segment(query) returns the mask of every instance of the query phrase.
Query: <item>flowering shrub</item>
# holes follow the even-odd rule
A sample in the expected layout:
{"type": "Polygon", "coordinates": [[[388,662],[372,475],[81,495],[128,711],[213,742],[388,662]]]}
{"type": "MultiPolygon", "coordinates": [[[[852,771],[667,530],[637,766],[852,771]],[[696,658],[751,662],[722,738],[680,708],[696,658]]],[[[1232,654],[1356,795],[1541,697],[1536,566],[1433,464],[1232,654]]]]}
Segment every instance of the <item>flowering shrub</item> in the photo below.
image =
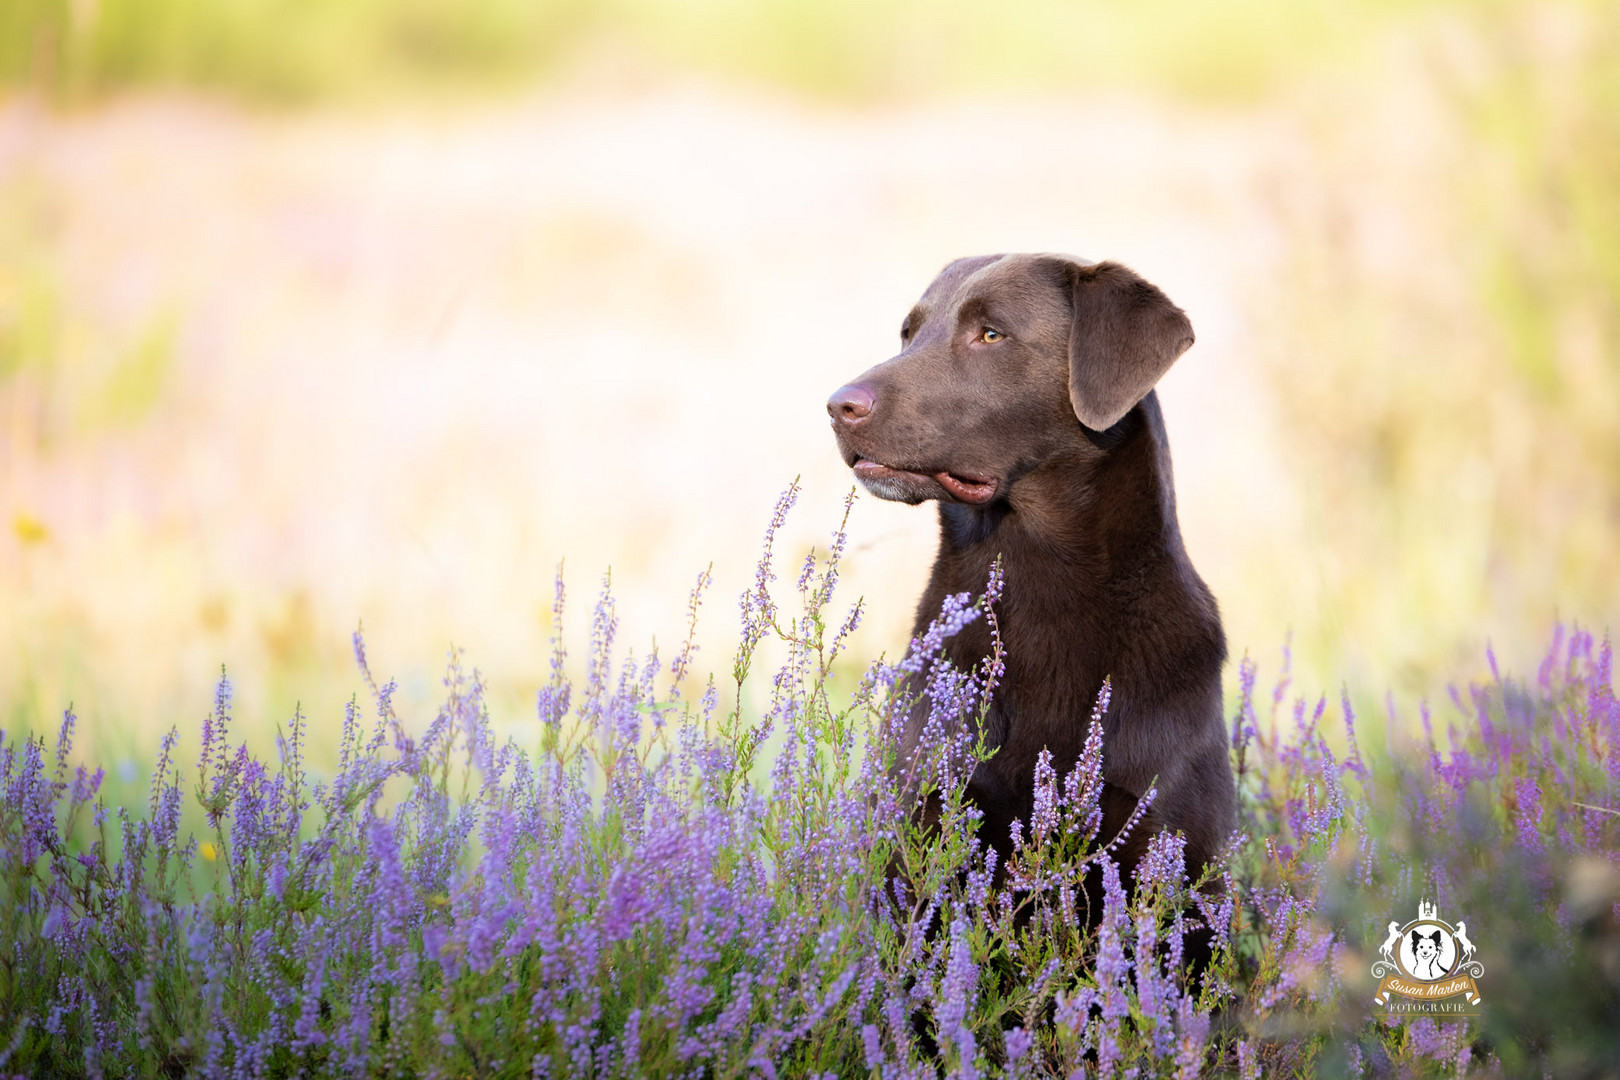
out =
{"type": "MultiPolygon", "coordinates": [[[[74,716],[67,714],[55,745],[0,735],[0,1067],[24,1075],[378,1076],[1162,1076],[1503,1071],[1573,1075],[1581,1063],[1620,1060],[1612,1018],[1620,1004],[1620,720],[1608,647],[1582,632],[1559,636],[1534,685],[1497,680],[1453,697],[1462,714],[1442,747],[1423,711],[1424,742],[1403,742],[1393,715],[1377,761],[1345,697],[1341,739],[1329,740],[1326,703],[1287,707],[1287,668],[1262,719],[1253,663],[1242,664],[1232,747],[1243,796],[1243,827],[1218,865],[1191,875],[1179,836],[1155,836],[1128,892],[1113,854],[1121,837],[1100,836],[1101,725],[1066,776],[1041,758],[1032,820],[1018,825],[1010,864],[999,867],[962,792],[981,747],[975,724],[1001,673],[1000,647],[974,672],[952,669],[941,645],[973,619],[995,620],[998,573],[981,597],[955,596],[897,666],[873,663],[847,702],[834,694],[832,672],[862,607],[829,621],[845,530],[800,569],[793,612],[777,606],[772,546],[797,487],[778,503],[755,581],[741,599],[743,634],[730,685],[693,680],[694,631],[667,667],[656,652],[615,662],[615,603],[606,585],[594,610],[583,686],[566,677],[559,578],[551,678],[538,696],[539,746],[496,743],[478,678],[451,656],[444,705],[426,732],[409,731],[354,642],[373,708],[348,707],[335,772],[312,781],[303,752],[306,719],[295,714],[271,764],[232,740],[230,684],[222,677],[191,782],[181,776],[174,732],[162,743],[145,807],[110,807],[97,797],[102,773],[70,762],[74,716]],[[1369,1015],[1372,933],[1422,895],[1467,914],[1490,972],[1483,1014],[1473,1020],[1392,1022],[1369,1015]],[[760,716],[741,705],[761,643],[774,636],[787,650],[760,716]],[[929,737],[902,759],[894,734],[911,709],[926,709],[929,737]],[[191,789],[207,828],[182,836],[181,807],[191,789]]],[[[694,628],[707,573],[691,594],[694,628]]]]}

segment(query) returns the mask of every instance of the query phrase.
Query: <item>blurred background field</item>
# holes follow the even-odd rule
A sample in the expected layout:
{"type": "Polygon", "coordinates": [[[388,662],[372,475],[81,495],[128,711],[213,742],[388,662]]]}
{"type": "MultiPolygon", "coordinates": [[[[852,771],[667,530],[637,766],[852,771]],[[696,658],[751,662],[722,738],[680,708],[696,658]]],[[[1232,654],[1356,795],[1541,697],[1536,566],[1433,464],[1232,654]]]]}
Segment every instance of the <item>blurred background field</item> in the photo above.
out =
{"type": "MultiPolygon", "coordinates": [[[[544,671],[554,568],[566,558],[577,653],[600,576],[611,566],[625,642],[677,644],[692,579],[714,562],[698,664],[726,672],[737,611],[775,495],[801,473],[806,493],[785,534],[783,569],[835,527],[850,477],[835,453],[822,405],[832,388],[892,353],[902,313],[946,260],[985,250],[1058,250],[1128,261],[1190,311],[1200,341],[1163,382],[1187,543],[1222,604],[1233,649],[1270,659],[1292,631],[1300,685],[1409,698],[1475,674],[1484,641],[1519,671],[1533,664],[1556,617],[1620,626],[1620,6],[1594,3],[938,3],[433,0],[9,0],[0,16],[0,728],[44,729],[74,701],[88,753],[144,760],[161,729],[202,719],[221,663],[230,668],[242,727],[267,732],[300,701],[319,724],[357,688],[348,635],[363,621],[375,671],[400,676],[406,703],[431,703],[451,643],[486,674],[501,724],[527,722],[544,671]]],[[[901,650],[934,542],[934,513],[861,498],[854,509],[844,594],[868,599],[857,657],[901,650]]]]}

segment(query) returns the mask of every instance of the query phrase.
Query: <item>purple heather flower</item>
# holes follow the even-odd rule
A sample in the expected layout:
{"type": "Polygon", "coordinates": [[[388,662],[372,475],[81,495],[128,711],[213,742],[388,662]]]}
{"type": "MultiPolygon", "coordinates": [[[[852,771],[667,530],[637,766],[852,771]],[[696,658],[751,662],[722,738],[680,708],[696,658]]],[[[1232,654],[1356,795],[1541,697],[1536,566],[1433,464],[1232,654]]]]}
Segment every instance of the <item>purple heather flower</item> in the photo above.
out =
{"type": "Polygon", "coordinates": [[[1169,1057],[1174,1049],[1173,1017],[1179,993],[1173,979],[1162,974],[1158,953],[1157,913],[1151,909],[1138,911],[1134,921],[1135,938],[1133,945],[1136,1012],[1151,1025],[1154,1052],[1162,1057],[1169,1057]]]}
{"type": "Polygon", "coordinates": [[[1075,765],[1066,779],[1065,801],[1080,823],[1084,836],[1088,839],[1094,838],[1101,824],[1102,816],[1100,800],[1103,792],[1103,721],[1111,702],[1111,682],[1105,679],[1092,710],[1085,740],[1075,765]]]}
{"type": "Polygon", "coordinates": [[[1256,733],[1253,705],[1253,692],[1259,667],[1246,654],[1239,663],[1239,703],[1233,715],[1231,741],[1232,749],[1241,754],[1256,733]]]}
{"type": "Polygon", "coordinates": [[[1175,1057],[1177,1068],[1177,1080],[1195,1080],[1203,1074],[1203,1061],[1211,1020],[1210,1014],[1198,1010],[1192,998],[1189,994],[1177,1002],[1177,1041],[1175,1057]]]}
{"type": "Polygon", "coordinates": [[[1465,1030],[1463,1025],[1452,1023],[1440,1023],[1429,1017],[1420,1017],[1407,1024],[1407,1035],[1410,1052],[1443,1063],[1454,1063],[1463,1041],[1465,1030]]]}
{"type": "Polygon", "coordinates": [[[1034,774],[1034,792],[1031,819],[1031,835],[1036,846],[1044,844],[1048,836],[1055,832],[1058,826],[1061,797],[1058,788],[1058,778],[1053,766],[1050,752],[1043,747],[1037,758],[1034,774]]]}
{"type": "Polygon", "coordinates": [[[1104,893],[1103,913],[1099,929],[1099,941],[1095,970],[1103,1021],[1114,1023],[1128,1015],[1129,1007],[1124,987],[1132,968],[1125,955],[1123,932],[1128,925],[1127,902],[1116,862],[1105,856],[1101,859],[1104,893]]]}
{"type": "Polygon", "coordinates": [[[1359,748],[1359,744],[1356,735],[1356,718],[1348,694],[1347,688],[1342,688],[1341,693],[1341,704],[1345,725],[1347,744],[1347,757],[1344,769],[1356,776],[1358,780],[1365,781],[1367,777],[1367,770],[1359,748]]]}
{"type": "Polygon", "coordinates": [[[772,562],[776,537],[799,494],[799,485],[796,479],[779,498],[764,537],[763,552],[757,567],[752,588],[743,593],[739,603],[742,623],[742,643],[739,647],[739,655],[751,655],[754,647],[770,633],[776,610],[769,592],[769,583],[775,579],[772,562]]]}
{"type": "Polygon", "coordinates": [[[1544,810],[1540,786],[1533,777],[1526,777],[1515,781],[1514,786],[1516,806],[1515,821],[1519,844],[1525,851],[1538,852],[1542,849],[1540,825],[1544,810]]]}
{"type": "Polygon", "coordinates": [[[1244,1039],[1237,1044],[1237,1052],[1240,1080],[1261,1080],[1261,1068],[1257,1043],[1249,1039],[1244,1039]]]}
{"type": "Polygon", "coordinates": [[[967,1020],[975,1003],[978,972],[971,955],[967,921],[960,916],[953,919],[950,927],[948,952],[935,1006],[935,1013],[941,1042],[956,1059],[956,1068],[952,1075],[969,1080],[977,1075],[975,1063],[978,1048],[967,1020]]]}
{"type": "Polygon", "coordinates": [[[1137,868],[1136,877],[1138,888],[1158,884],[1177,887],[1185,881],[1185,854],[1186,840],[1184,835],[1163,830],[1150,839],[1146,852],[1137,868]]]}
{"type": "Polygon", "coordinates": [[[940,614],[933,620],[920,638],[914,639],[906,656],[899,665],[902,671],[914,674],[924,671],[941,650],[945,642],[953,637],[982,614],[982,607],[970,602],[970,594],[965,592],[947,596],[942,604],[940,614]]]}
{"type": "Polygon", "coordinates": [[[878,1027],[874,1024],[866,1024],[862,1028],[863,1049],[867,1068],[871,1070],[878,1070],[885,1063],[885,1056],[882,1046],[878,1027]]]}

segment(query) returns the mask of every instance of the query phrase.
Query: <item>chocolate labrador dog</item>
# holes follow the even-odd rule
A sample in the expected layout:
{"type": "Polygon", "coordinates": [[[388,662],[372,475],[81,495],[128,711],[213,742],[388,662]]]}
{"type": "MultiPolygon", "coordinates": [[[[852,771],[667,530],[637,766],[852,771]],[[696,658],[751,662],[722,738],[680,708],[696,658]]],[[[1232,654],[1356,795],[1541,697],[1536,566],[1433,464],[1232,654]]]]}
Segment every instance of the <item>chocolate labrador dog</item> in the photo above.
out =
{"type": "MultiPolygon", "coordinates": [[[[1222,713],[1221,671],[1227,652],[1216,602],[1190,561],[1179,533],[1168,444],[1154,384],[1195,339],[1189,320],[1161,291],[1121,264],[1014,253],[961,259],[947,266],[908,313],[901,327],[901,352],[835,392],[827,404],[839,449],[861,483],[881,499],[940,502],[940,549],[918,608],[915,634],[923,633],[949,593],[981,592],[994,559],[1002,558],[1006,584],[997,612],[1006,651],[1006,671],[988,712],[984,741],[997,752],[973,771],[967,792],[984,814],[980,833],[1007,858],[1012,821],[1030,822],[1036,759],[1048,747],[1061,777],[1078,758],[1103,679],[1112,679],[1112,701],[1104,720],[1104,839],[1114,837],[1151,785],[1158,795],[1120,853],[1123,864],[1133,868],[1150,836],[1166,826],[1186,834],[1188,869],[1195,875],[1235,828],[1235,794],[1222,713]]],[[[950,642],[946,654],[964,671],[988,655],[990,629],[979,619],[950,642]]]]}

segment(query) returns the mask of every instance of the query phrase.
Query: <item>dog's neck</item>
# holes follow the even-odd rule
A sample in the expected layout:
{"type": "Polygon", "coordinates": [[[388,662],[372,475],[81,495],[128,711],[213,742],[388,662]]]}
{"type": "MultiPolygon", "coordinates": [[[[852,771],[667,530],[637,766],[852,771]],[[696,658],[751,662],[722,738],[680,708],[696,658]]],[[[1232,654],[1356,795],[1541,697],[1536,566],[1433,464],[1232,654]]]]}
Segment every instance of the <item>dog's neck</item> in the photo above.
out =
{"type": "MultiPolygon", "coordinates": [[[[1016,704],[1003,689],[1000,706],[1039,715],[1084,715],[1105,677],[1112,677],[1115,691],[1139,703],[1167,698],[1202,680],[1217,683],[1226,650],[1215,601],[1189,560],[1177,526],[1169,452],[1156,399],[1151,395],[1107,435],[1108,449],[1087,443],[1050,459],[1009,486],[1008,499],[982,508],[942,504],[939,558],[918,606],[913,635],[923,635],[948,594],[982,592],[994,560],[1001,558],[1006,587],[996,609],[1006,649],[1007,687],[1017,687],[1016,704]]],[[[991,651],[989,629],[982,621],[968,626],[945,647],[953,662],[965,671],[991,651]]],[[[993,746],[1006,735],[992,723],[993,746]]]]}

